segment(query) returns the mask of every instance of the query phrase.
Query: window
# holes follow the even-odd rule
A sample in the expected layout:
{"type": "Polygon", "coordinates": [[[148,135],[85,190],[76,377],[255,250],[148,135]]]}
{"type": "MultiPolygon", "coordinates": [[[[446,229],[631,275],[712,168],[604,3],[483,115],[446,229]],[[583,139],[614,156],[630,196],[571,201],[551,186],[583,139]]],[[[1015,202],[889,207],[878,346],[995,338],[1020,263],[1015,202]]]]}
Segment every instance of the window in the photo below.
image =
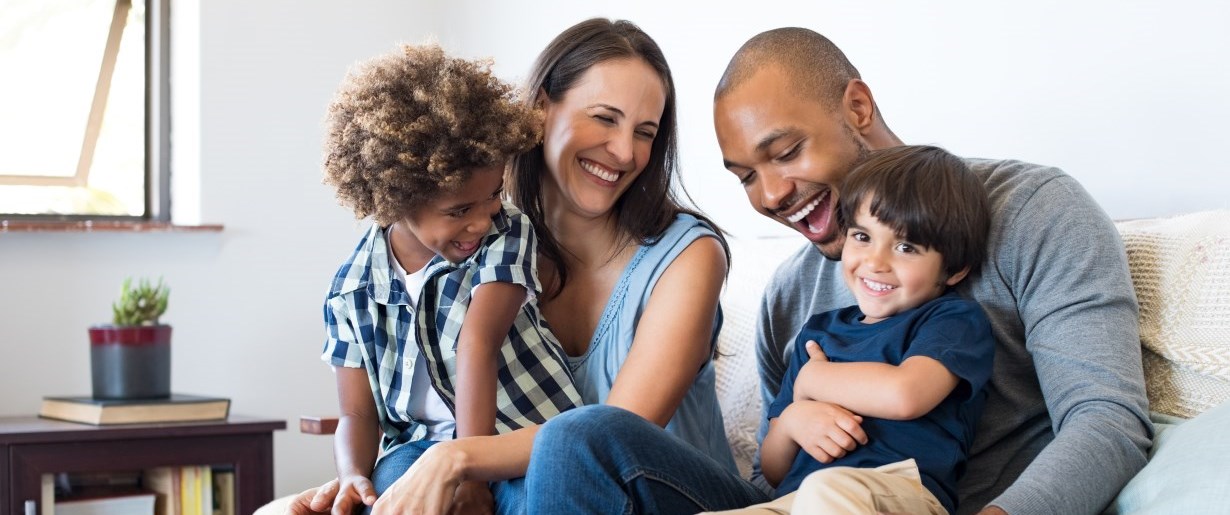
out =
{"type": "Polygon", "coordinates": [[[167,220],[169,209],[167,170],[168,153],[166,0],[6,0],[0,4],[0,69],[5,78],[0,83],[0,137],[5,149],[0,155],[0,217],[47,219],[114,219],[167,220]]]}

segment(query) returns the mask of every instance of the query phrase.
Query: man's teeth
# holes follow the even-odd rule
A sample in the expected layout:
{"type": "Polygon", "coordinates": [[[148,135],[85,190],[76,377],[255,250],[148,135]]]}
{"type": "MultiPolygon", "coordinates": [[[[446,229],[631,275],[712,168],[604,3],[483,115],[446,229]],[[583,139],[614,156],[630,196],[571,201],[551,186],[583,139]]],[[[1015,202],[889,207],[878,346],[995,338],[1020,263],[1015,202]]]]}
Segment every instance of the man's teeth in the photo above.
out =
{"type": "MultiPolygon", "coordinates": [[[[825,197],[822,195],[814,200],[792,215],[786,217],[787,221],[792,224],[801,220],[813,211],[821,202],[825,197]]],[[[817,231],[809,226],[813,233],[817,231]]]]}
{"type": "Polygon", "coordinates": [[[619,174],[608,172],[595,165],[585,161],[580,161],[581,167],[589,173],[606,181],[610,182],[614,182],[618,180],[619,174]]]}
{"type": "Polygon", "coordinates": [[[861,279],[867,287],[872,290],[878,292],[889,291],[898,287],[874,281],[864,278],[861,279]]]}

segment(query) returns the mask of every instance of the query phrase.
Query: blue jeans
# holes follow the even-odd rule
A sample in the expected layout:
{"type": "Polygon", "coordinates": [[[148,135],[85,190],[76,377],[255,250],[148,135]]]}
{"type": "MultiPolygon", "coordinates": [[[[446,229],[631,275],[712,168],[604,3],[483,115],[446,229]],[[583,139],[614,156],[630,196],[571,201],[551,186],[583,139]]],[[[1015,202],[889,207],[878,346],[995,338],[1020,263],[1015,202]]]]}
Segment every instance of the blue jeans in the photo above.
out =
{"type": "MultiPolygon", "coordinates": [[[[379,461],[374,468],[371,479],[378,496],[383,494],[394,482],[402,476],[427,449],[438,442],[427,440],[410,441],[399,447],[379,461]]],[[[526,513],[524,477],[511,480],[494,482],[490,486],[495,499],[497,515],[518,515],[526,513]]],[[[363,513],[370,513],[369,508],[363,513]]]]}
{"type": "Polygon", "coordinates": [[[536,436],[526,480],[527,512],[533,514],[694,514],[698,512],[739,508],[770,500],[761,490],[682,440],[629,411],[605,405],[590,405],[568,411],[548,421],[536,436]]]}

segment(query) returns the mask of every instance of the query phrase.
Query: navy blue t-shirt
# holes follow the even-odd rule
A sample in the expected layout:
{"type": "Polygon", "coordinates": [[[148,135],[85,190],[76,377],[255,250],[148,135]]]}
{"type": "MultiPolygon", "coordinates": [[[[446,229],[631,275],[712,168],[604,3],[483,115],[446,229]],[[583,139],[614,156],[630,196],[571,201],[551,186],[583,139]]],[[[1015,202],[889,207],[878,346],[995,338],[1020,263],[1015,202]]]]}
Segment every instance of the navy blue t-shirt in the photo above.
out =
{"type": "Polygon", "coordinates": [[[796,490],[807,475],[823,468],[839,466],[872,468],[912,458],[917,461],[923,485],[951,512],[955,510],[957,481],[962,474],[986,396],[984,389],[992,370],[995,342],[988,319],[978,304],[950,292],[917,307],[873,324],[864,324],[862,311],[856,305],[812,316],[797,336],[791,364],[784,377],[780,392],[767,413],[770,419],[778,417],[793,400],[795,380],[801,368],[809,360],[805,345],[808,340],[816,340],[831,362],[874,362],[899,365],[911,356],[924,356],[937,360],[959,379],[957,387],[935,408],[924,416],[911,420],[889,420],[864,416],[862,428],[868,437],[868,443],[829,464],[821,463],[802,450],[798,453],[790,470],[776,490],[778,497],[796,490]]]}

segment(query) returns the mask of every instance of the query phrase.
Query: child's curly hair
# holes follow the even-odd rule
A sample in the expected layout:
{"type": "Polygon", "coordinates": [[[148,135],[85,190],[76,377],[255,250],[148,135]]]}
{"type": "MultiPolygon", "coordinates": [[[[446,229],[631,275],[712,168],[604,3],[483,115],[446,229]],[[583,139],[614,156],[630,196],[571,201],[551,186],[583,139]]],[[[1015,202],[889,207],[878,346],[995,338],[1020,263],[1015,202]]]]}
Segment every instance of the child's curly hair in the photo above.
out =
{"type": "Polygon", "coordinates": [[[513,87],[493,76],[488,63],[449,57],[437,44],[405,45],[398,51],[369,60],[348,74],[328,109],[323,181],[336,187],[339,202],[352,208],[359,219],[373,214],[377,224],[388,225],[406,217],[417,207],[442,192],[452,191],[467,181],[474,170],[497,165],[535,146],[542,134],[542,113],[518,101],[513,87]]]}

